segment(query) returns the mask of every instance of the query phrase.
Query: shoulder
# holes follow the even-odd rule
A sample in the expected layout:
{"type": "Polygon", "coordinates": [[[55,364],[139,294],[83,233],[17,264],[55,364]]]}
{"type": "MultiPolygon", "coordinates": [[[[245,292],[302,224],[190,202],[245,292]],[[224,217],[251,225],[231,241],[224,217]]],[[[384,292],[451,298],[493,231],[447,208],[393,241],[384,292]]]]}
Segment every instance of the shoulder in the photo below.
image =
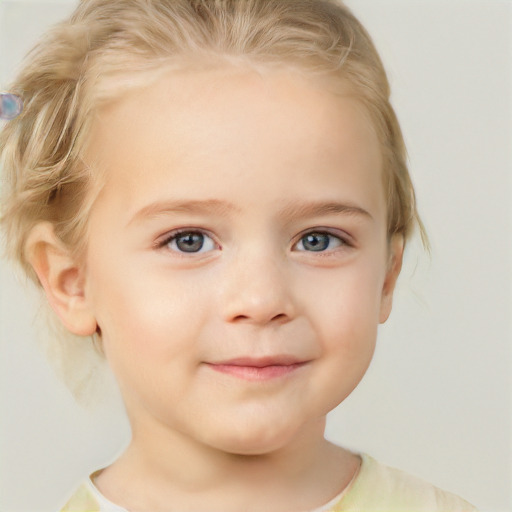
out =
{"type": "Polygon", "coordinates": [[[62,508],[59,512],[101,512],[99,503],[93,494],[87,482],[81,485],[73,494],[72,496],[62,508]]]}
{"type": "Polygon", "coordinates": [[[89,477],[77,488],[65,505],[61,508],[59,512],[127,512],[127,511],[111,502],[102,495],[92,482],[91,477],[89,477]]]}
{"type": "Polygon", "coordinates": [[[375,512],[476,512],[476,508],[461,498],[451,493],[444,491],[421,479],[400,470],[383,465],[371,457],[363,454],[361,467],[359,473],[334,511],[353,512],[357,511],[375,512]]]}

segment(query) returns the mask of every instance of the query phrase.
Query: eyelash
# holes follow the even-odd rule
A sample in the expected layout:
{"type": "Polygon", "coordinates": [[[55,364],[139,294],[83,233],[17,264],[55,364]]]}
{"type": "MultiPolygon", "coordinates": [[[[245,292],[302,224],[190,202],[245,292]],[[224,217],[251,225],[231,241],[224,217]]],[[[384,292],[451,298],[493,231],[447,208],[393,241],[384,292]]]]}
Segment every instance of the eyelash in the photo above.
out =
{"type": "MultiPolygon", "coordinates": [[[[311,229],[299,235],[293,245],[294,248],[305,239],[308,235],[314,235],[327,236],[338,241],[339,245],[333,249],[329,250],[314,251],[300,250],[298,252],[312,253],[318,256],[326,257],[330,256],[338,249],[345,249],[355,247],[348,235],[344,236],[338,233],[334,233],[326,229],[318,228],[316,229],[311,229]]],[[[157,241],[156,246],[159,250],[166,248],[171,251],[182,256],[202,254],[202,252],[210,252],[208,251],[199,251],[193,252],[182,251],[170,248],[168,245],[177,240],[184,235],[195,235],[199,234],[210,238],[220,249],[220,245],[215,241],[214,237],[202,229],[186,228],[170,232],[163,240],[157,241]]]]}
{"type": "Polygon", "coordinates": [[[188,228],[173,231],[167,234],[163,240],[157,243],[157,248],[162,249],[167,248],[171,251],[180,255],[189,255],[202,254],[199,252],[190,252],[175,250],[168,247],[172,242],[178,240],[180,236],[187,235],[194,235],[199,234],[204,235],[211,239],[218,247],[219,245],[211,235],[206,231],[200,229],[188,228]]]}
{"type": "Polygon", "coordinates": [[[329,244],[330,246],[330,240],[334,239],[338,241],[339,245],[331,249],[327,248],[324,250],[318,251],[310,250],[312,251],[302,250],[298,252],[310,253],[317,255],[315,256],[328,257],[333,256],[336,251],[354,247],[349,239],[348,235],[342,235],[339,233],[334,233],[328,230],[320,228],[315,229],[309,230],[299,235],[297,242],[295,242],[293,246],[296,247],[300,242],[304,246],[303,240],[309,235],[326,236],[330,237],[329,244]]]}

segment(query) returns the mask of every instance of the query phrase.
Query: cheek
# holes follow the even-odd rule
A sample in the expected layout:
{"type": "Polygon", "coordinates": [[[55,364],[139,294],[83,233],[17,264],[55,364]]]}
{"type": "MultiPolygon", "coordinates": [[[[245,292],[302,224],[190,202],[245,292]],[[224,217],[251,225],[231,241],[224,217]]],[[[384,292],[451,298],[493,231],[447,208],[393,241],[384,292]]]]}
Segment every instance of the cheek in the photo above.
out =
{"type": "Polygon", "coordinates": [[[131,359],[138,358],[140,362],[152,359],[164,361],[171,359],[183,352],[184,347],[193,347],[194,327],[199,324],[198,320],[203,313],[204,300],[199,288],[172,278],[169,271],[164,271],[155,265],[145,265],[135,259],[131,261],[124,261],[120,258],[99,261],[91,258],[90,291],[98,323],[101,330],[106,354],[111,359],[131,359]]]}
{"type": "Polygon", "coordinates": [[[336,274],[317,281],[316,289],[318,293],[312,294],[309,298],[307,307],[312,313],[310,317],[314,323],[313,329],[318,333],[327,373],[336,379],[342,375],[349,388],[360,380],[371,360],[375,348],[380,310],[380,303],[383,278],[382,266],[362,261],[348,269],[344,269],[336,274]]]}
{"type": "Polygon", "coordinates": [[[144,286],[138,287],[133,282],[133,286],[117,289],[114,293],[110,294],[103,303],[102,312],[99,324],[103,330],[105,337],[113,343],[120,343],[126,348],[130,346],[148,355],[161,355],[165,353],[170,357],[181,350],[183,345],[190,346],[194,334],[194,330],[201,308],[197,300],[191,300],[190,296],[181,293],[175,288],[171,291],[155,289],[148,289],[144,286]]]}
{"type": "MultiPolygon", "coordinates": [[[[153,350],[158,351],[160,345],[167,343],[173,331],[174,318],[181,312],[177,309],[181,302],[172,299],[174,291],[161,277],[157,279],[154,271],[143,267],[135,261],[127,261],[118,256],[107,259],[91,258],[89,277],[91,297],[102,336],[106,351],[111,347],[112,351],[122,347],[124,353],[128,355],[132,351],[141,355],[146,354],[153,350]]],[[[174,325],[174,329],[180,326],[174,325]]]]}
{"type": "Polygon", "coordinates": [[[316,303],[318,323],[314,326],[320,338],[322,354],[316,383],[318,395],[326,397],[325,411],[327,412],[341,403],[357,386],[365,374],[371,362],[376,344],[378,324],[379,304],[376,282],[358,280],[352,281],[347,279],[335,287],[330,299],[316,303]]]}
{"type": "Polygon", "coordinates": [[[315,285],[311,292],[306,295],[307,301],[305,308],[314,311],[313,317],[321,320],[318,326],[320,330],[327,327],[341,333],[354,332],[372,327],[377,328],[385,272],[382,264],[378,264],[374,261],[365,261],[361,259],[357,263],[324,275],[317,274],[314,280],[315,285]]]}
{"type": "Polygon", "coordinates": [[[200,323],[201,307],[193,293],[188,293],[171,283],[164,283],[162,279],[154,281],[149,274],[126,276],[120,280],[121,274],[111,275],[101,281],[101,291],[98,295],[99,323],[102,330],[102,338],[105,356],[117,379],[126,401],[137,397],[147,402],[158,398],[163,391],[169,393],[173,383],[180,382],[187,383],[190,370],[198,363],[199,355],[197,344],[197,327],[200,323]]]}
{"type": "Polygon", "coordinates": [[[324,315],[330,315],[325,317],[325,321],[318,325],[317,332],[322,332],[323,349],[337,364],[349,369],[357,369],[360,363],[365,367],[372,356],[376,343],[379,308],[376,300],[369,303],[365,301],[357,302],[356,294],[352,294],[351,299],[341,300],[336,304],[325,304],[324,315]]]}

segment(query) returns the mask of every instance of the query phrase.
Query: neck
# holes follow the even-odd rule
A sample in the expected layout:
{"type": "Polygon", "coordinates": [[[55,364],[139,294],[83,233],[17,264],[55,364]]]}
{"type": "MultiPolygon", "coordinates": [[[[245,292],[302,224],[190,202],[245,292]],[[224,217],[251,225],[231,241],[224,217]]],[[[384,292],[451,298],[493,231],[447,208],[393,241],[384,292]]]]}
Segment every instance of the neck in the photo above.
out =
{"type": "Polygon", "coordinates": [[[134,427],[132,441],[122,457],[99,475],[95,483],[108,499],[130,510],[139,512],[169,510],[169,503],[173,504],[176,510],[204,510],[204,504],[208,502],[208,510],[261,510],[282,512],[286,510],[313,509],[326,503],[340,492],[348,484],[358,467],[358,457],[324,440],[325,417],[306,425],[287,445],[266,453],[247,455],[230,453],[213,448],[163,426],[148,428],[134,427]]]}

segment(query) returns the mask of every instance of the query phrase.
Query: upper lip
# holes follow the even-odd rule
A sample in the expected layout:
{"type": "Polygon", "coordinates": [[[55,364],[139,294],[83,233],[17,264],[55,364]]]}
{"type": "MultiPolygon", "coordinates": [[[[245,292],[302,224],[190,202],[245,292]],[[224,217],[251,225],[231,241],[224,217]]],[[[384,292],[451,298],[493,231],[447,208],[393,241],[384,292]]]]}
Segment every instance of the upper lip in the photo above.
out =
{"type": "Polygon", "coordinates": [[[255,357],[242,357],[211,363],[209,364],[218,365],[252,367],[281,366],[290,366],[292,365],[306,362],[305,360],[297,358],[298,357],[287,355],[279,355],[277,356],[270,356],[254,358],[255,357]]]}

